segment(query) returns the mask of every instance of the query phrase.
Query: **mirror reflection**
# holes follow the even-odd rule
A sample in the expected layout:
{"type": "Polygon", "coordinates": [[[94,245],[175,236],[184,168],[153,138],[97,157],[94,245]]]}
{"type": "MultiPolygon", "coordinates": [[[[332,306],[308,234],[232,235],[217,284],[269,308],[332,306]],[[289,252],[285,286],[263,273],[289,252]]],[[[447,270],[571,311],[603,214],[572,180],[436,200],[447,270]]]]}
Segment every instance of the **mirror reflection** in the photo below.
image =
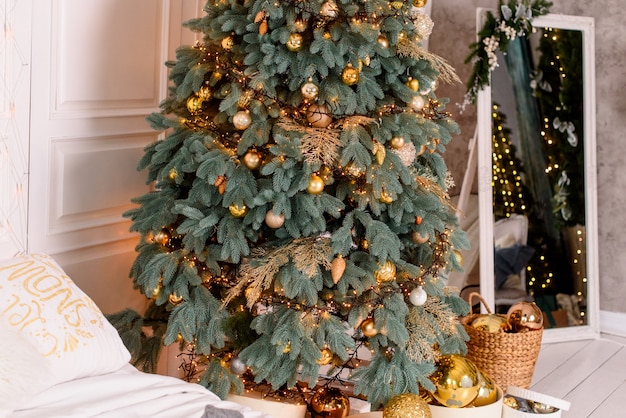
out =
{"type": "Polygon", "coordinates": [[[492,182],[495,288],[495,308],[501,312],[517,301],[534,300],[544,312],[547,327],[586,325],[587,295],[585,184],[583,57],[583,35],[581,31],[548,27],[536,27],[525,37],[519,37],[510,43],[506,53],[498,57],[499,66],[491,73],[492,182]]]}

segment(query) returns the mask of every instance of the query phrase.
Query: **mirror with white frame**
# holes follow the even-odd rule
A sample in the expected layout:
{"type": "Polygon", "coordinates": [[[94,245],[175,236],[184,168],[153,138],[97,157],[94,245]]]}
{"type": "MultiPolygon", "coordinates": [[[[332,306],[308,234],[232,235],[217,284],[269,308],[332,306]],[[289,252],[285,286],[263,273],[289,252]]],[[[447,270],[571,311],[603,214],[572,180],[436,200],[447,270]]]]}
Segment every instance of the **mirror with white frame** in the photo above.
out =
{"type": "MultiPolygon", "coordinates": [[[[596,338],[599,333],[599,291],[596,170],[594,20],[587,17],[547,14],[532,19],[532,30],[509,44],[506,53],[498,56],[499,66],[492,70],[489,85],[477,92],[476,101],[478,118],[476,143],[478,182],[478,202],[480,241],[480,294],[490,307],[506,306],[515,303],[515,290],[523,289],[521,300],[533,300],[543,309],[545,322],[544,343],[575,338],[596,338]]],[[[487,10],[479,9],[478,16],[479,28],[487,10]]]]}

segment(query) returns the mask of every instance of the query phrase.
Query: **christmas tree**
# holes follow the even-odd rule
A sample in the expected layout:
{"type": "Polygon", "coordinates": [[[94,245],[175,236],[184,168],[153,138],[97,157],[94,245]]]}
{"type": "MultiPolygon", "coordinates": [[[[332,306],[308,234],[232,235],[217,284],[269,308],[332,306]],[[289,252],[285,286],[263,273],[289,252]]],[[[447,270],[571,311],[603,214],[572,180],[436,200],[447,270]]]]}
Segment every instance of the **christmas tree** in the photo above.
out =
{"type": "Polygon", "coordinates": [[[467,304],[445,285],[445,272],[460,268],[460,250],[467,246],[465,234],[458,229],[447,191],[452,184],[442,154],[458,127],[434,92],[437,83],[459,81],[451,67],[441,58],[425,50],[420,43],[429,37],[433,22],[421,9],[425,3],[378,0],[306,1],[224,0],[207,2],[204,16],[186,23],[189,28],[202,34],[202,42],[178,48],[176,60],[169,63],[171,84],[169,97],[161,104],[161,111],[147,118],[154,129],[165,133],[162,139],[148,146],[138,168],[147,170],[151,192],[134,200],[137,206],[125,214],[141,237],[131,275],[136,285],[152,302],[144,316],[128,311],[113,318],[138,363],[150,369],[160,345],[180,342],[194,354],[193,368],[202,369],[198,380],[220,396],[242,389],[242,373],[276,389],[294,387],[299,381],[315,387],[322,367],[331,381],[349,369],[355,393],[364,395],[376,407],[399,393],[419,393],[420,386],[435,390],[429,377],[440,354],[463,353],[465,333],[455,318],[467,313],[467,304]],[[358,363],[360,347],[369,347],[370,360],[358,363]],[[153,326],[152,336],[141,333],[141,327],[153,326]]]}

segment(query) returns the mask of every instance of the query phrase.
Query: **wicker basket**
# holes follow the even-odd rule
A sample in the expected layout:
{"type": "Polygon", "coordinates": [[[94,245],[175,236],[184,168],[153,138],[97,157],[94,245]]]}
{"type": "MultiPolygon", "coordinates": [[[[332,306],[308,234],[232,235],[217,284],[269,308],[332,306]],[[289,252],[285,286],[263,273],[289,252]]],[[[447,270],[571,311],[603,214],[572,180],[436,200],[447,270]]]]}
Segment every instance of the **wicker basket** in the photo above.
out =
{"type": "MultiPolygon", "coordinates": [[[[486,373],[498,386],[504,390],[510,385],[525,388],[530,386],[541,345],[543,329],[529,331],[520,333],[490,332],[473,327],[471,323],[479,314],[471,314],[461,319],[463,325],[470,338],[467,344],[468,351],[467,358],[474,362],[478,369],[486,373]]],[[[477,293],[473,292],[469,296],[469,304],[473,306],[472,299],[476,296],[485,307],[487,312],[491,312],[484,299],[477,293]]]]}

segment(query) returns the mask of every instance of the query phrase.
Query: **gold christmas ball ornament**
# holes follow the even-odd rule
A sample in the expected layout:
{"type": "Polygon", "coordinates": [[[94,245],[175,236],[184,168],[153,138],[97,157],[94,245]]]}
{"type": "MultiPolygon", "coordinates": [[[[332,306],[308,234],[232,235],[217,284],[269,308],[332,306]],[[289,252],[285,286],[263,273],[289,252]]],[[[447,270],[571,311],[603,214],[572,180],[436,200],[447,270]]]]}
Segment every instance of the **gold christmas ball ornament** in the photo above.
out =
{"type": "Polygon", "coordinates": [[[301,90],[302,95],[305,99],[309,100],[313,100],[317,98],[319,93],[319,87],[314,83],[310,80],[304,84],[302,85],[301,90]]]}
{"type": "Polygon", "coordinates": [[[266,213],[265,218],[265,222],[268,227],[275,229],[281,228],[285,221],[285,215],[281,213],[275,213],[272,208],[266,213]]]}
{"type": "Polygon", "coordinates": [[[173,305],[174,306],[176,306],[182,303],[183,302],[183,298],[180,296],[175,293],[177,292],[174,292],[170,294],[168,298],[169,303],[173,305]]]}
{"type": "Polygon", "coordinates": [[[193,114],[197,114],[197,113],[201,112],[203,104],[203,100],[199,97],[195,95],[191,96],[187,99],[186,106],[189,112],[193,114]]]}
{"type": "Polygon", "coordinates": [[[505,330],[508,326],[507,317],[501,315],[495,314],[480,314],[472,321],[470,325],[474,328],[484,331],[494,333],[500,332],[505,330]]]}
{"type": "Polygon", "coordinates": [[[379,35],[377,39],[378,44],[384,48],[388,48],[389,46],[389,42],[388,38],[384,35],[379,35]]]}
{"type": "Polygon", "coordinates": [[[329,349],[324,347],[321,351],[321,358],[316,361],[318,365],[326,365],[331,363],[333,359],[333,352],[329,349]]]}
{"type": "Polygon", "coordinates": [[[513,332],[522,332],[532,330],[537,330],[543,328],[543,315],[540,308],[533,302],[519,302],[512,305],[509,309],[507,313],[508,322],[513,332]]]}
{"type": "Polygon", "coordinates": [[[369,338],[373,337],[378,334],[375,323],[373,318],[367,318],[361,323],[360,327],[361,331],[364,336],[369,338]]]}
{"type": "Polygon", "coordinates": [[[429,241],[429,235],[427,234],[422,234],[416,231],[411,232],[411,237],[414,242],[418,244],[423,244],[429,241]]]}
{"type": "Polygon", "coordinates": [[[326,105],[311,104],[307,111],[307,120],[313,127],[320,128],[325,128],[329,126],[332,122],[332,118],[326,105]]]}
{"type": "Polygon", "coordinates": [[[425,102],[424,98],[420,95],[416,95],[415,94],[409,103],[409,107],[413,110],[416,111],[420,111],[424,108],[425,102]]]}
{"type": "Polygon", "coordinates": [[[301,50],[303,46],[303,38],[301,34],[297,33],[291,33],[288,38],[287,43],[286,41],[286,46],[289,51],[295,52],[301,50]]]}
{"type": "Polygon", "coordinates": [[[497,388],[495,384],[491,378],[485,373],[479,370],[478,374],[479,378],[479,388],[477,398],[470,404],[476,407],[485,406],[493,403],[497,401],[498,397],[497,388]]]}
{"type": "Polygon", "coordinates": [[[252,170],[256,170],[260,168],[262,164],[262,156],[258,151],[254,150],[250,150],[244,155],[243,160],[244,164],[248,169],[252,170]]]}
{"type": "Polygon", "coordinates": [[[403,147],[405,144],[405,138],[401,136],[393,136],[390,142],[390,146],[395,149],[399,149],[403,147]]]}
{"type": "Polygon", "coordinates": [[[418,8],[420,8],[425,7],[428,1],[429,0],[413,0],[413,5],[418,8]]]}
{"type": "Polygon", "coordinates": [[[379,269],[375,272],[375,277],[378,284],[383,283],[391,281],[395,279],[396,273],[396,266],[391,261],[387,260],[383,265],[379,265],[379,269]]]}
{"type": "Polygon", "coordinates": [[[311,194],[321,194],[324,189],[325,185],[323,179],[319,176],[315,174],[314,174],[310,176],[309,182],[306,191],[311,194]]]}
{"type": "Polygon", "coordinates": [[[245,216],[247,212],[248,209],[246,205],[242,205],[240,206],[234,203],[229,206],[229,211],[233,217],[237,218],[241,218],[245,216]]]}
{"type": "Polygon", "coordinates": [[[353,67],[352,64],[349,64],[343,69],[342,74],[342,79],[343,83],[349,86],[351,86],[357,84],[359,80],[360,75],[358,69],[353,67]]]}
{"type": "Polygon", "coordinates": [[[245,130],[251,125],[252,119],[249,111],[245,110],[241,110],[236,113],[233,117],[232,122],[235,128],[239,130],[245,130]]]}
{"type": "Polygon", "coordinates": [[[418,286],[410,292],[409,297],[409,301],[415,306],[423,306],[426,301],[428,296],[422,286],[418,286]]]}
{"type": "Polygon", "coordinates": [[[379,199],[380,202],[385,204],[389,204],[393,203],[393,196],[384,190],[383,190],[379,199]]]}
{"type": "Polygon", "coordinates": [[[432,418],[432,414],[428,403],[418,394],[407,393],[393,396],[385,406],[382,413],[383,418],[432,418]]]}
{"type": "Polygon", "coordinates": [[[162,229],[162,230],[157,233],[153,236],[153,241],[161,245],[167,245],[169,242],[171,238],[171,234],[169,230],[165,228],[162,229]]]}
{"type": "Polygon", "coordinates": [[[477,398],[480,387],[479,371],[473,362],[463,356],[452,354],[441,356],[437,362],[435,371],[430,377],[436,388],[432,395],[441,404],[448,407],[461,408],[467,406],[477,398]]]}
{"type": "Polygon", "coordinates": [[[349,398],[339,389],[330,387],[321,387],[315,391],[310,401],[309,410],[312,418],[344,418],[348,416],[350,408],[349,398]]]}
{"type": "Polygon", "coordinates": [[[211,99],[212,97],[212,92],[209,86],[205,85],[203,85],[199,90],[197,94],[201,99],[207,101],[211,99]]]}
{"type": "Polygon", "coordinates": [[[230,50],[233,48],[234,44],[234,39],[232,36],[228,36],[224,38],[223,37],[221,44],[223,49],[224,48],[226,50],[230,50]]]}
{"type": "Polygon", "coordinates": [[[419,89],[419,80],[411,77],[409,77],[406,83],[407,87],[409,87],[412,91],[417,92],[419,89]]]}

